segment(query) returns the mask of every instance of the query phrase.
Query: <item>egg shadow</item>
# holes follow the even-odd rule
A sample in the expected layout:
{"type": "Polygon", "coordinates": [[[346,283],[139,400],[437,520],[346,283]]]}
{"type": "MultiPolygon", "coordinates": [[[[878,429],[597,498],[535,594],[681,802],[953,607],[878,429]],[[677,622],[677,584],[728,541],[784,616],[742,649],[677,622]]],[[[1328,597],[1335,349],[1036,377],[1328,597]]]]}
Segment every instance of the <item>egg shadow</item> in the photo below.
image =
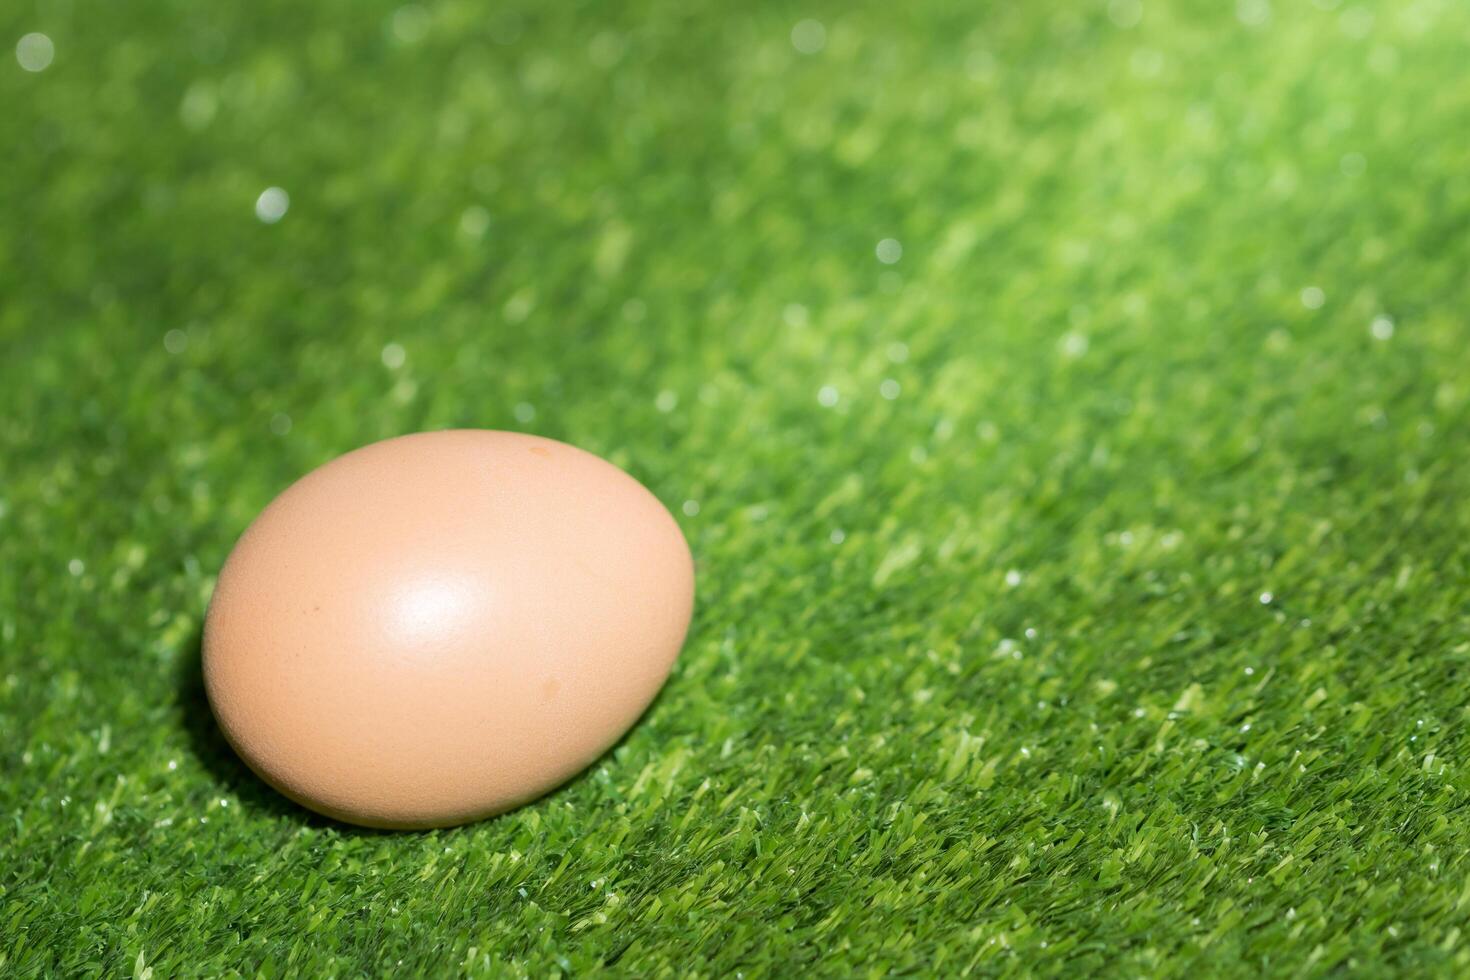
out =
{"type": "Polygon", "coordinates": [[[210,706],[202,672],[202,628],[196,630],[176,670],[176,704],[190,753],[220,788],[232,795],[242,809],[304,826],[358,835],[446,833],[470,829],[543,804],[549,798],[573,788],[592,778],[599,768],[611,760],[656,711],[674,680],[662,686],[635,722],[601,755],[572,778],[507,812],[455,827],[395,830],[364,827],[330,818],[300,805],[275,790],[244,763],[224,735],[210,706]]]}
{"type": "Polygon", "coordinates": [[[187,739],[189,751],[219,787],[233,796],[242,809],[305,826],[367,834],[381,833],[330,819],[293,802],[269,786],[246,765],[225,737],[209,704],[202,671],[202,628],[196,631],[177,668],[176,687],[176,702],[180,715],[180,725],[187,739]]]}

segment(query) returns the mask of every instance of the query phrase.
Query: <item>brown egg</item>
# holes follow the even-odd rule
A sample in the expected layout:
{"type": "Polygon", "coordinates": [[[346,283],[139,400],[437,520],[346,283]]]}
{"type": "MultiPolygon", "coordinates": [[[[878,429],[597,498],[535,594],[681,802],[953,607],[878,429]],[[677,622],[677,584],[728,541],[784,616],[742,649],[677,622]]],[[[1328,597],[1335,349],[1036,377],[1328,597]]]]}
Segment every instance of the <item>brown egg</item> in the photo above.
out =
{"type": "Polygon", "coordinates": [[[638,719],[664,682],[684,639],[692,611],[693,571],[689,549],[674,519],[650,492],[618,468],[592,454],[549,439],[507,432],[462,430],[416,434],[372,444],[322,466],[283,491],[247,529],[224,565],[205,621],[203,671],[210,703],[228,740],[254,771],[287,796],[334,819],[383,828],[424,828],[464,823],[515,807],[556,787],[598,758],[638,719]]]}

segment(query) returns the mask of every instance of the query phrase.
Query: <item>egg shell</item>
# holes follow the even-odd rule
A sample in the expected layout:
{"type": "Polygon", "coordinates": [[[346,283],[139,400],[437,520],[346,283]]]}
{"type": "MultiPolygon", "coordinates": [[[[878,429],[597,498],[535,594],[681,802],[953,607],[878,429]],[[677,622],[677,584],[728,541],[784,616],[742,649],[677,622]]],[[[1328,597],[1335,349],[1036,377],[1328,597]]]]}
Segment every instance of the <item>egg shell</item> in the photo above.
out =
{"type": "Polygon", "coordinates": [[[309,473],[278,496],[246,530],[221,570],[204,626],[203,673],[209,700],[225,736],[254,772],[291,799],[335,819],[380,828],[428,828],[471,822],[530,801],[569,779],[614,745],[645,710],[665,681],[685,637],[692,611],[695,573],[687,544],[674,518],[646,488],[612,464],[572,446],[536,436],[487,430],[453,430],[397,437],[350,452],[309,473]]]}

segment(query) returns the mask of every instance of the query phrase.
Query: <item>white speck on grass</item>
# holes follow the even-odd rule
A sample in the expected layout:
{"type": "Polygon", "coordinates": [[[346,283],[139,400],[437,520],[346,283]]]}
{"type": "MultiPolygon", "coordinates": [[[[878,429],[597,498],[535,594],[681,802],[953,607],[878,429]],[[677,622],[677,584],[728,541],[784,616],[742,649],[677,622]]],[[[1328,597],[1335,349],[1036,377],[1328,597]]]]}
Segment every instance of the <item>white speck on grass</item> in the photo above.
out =
{"type": "Polygon", "coordinates": [[[1385,44],[1378,44],[1370,53],[1368,60],[1369,67],[1378,75],[1391,75],[1397,70],[1399,63],[1398,51],[1392,46],[1385,44]]]}
{"type": "Polygon", "coordinates": [[[398,41],[407,44],[417,43],[427,35],[430,24],[430,18],[424,8],[415,3],[398,8],[392,16],[391,23],[392,34],[398,41]]]}
{"type": "Polygon", "coordinates": [[[1236,9],[1236,16],[1241,23],[1251,27],[1261,27],[1270,21],[1272,15],[1271,4],[1265,0],[1237,0],[1236,9]]]}
{"type": "Polygon", "coordinates": [[[1339,17],[1339,28],[1343,34],[1351,38],[1360,39],[1367,37],[1373,30],[1376,15],[1372,11],[1360,6],[1354,6],[1344,11],[1339,17]]]}
{"type": "Polygon", "coordinates": [[[401,345],[395,342],[391,342],[383,347],[380,357],[384,366],[391,370],[396,370],[402,367],[406,360],[406,351],[401,345]]]}
{"type": "Polygon", "coordinates": [[[267,224],[273,224],[279,222],[286,214],[289,209],[290,201],[288,193],[280,187],[271,186],[262,191],[255,202],[255,214],[260,221],[267,224]]]}
{"type": "Polygon", "coordinates": [[[839,545],[843,543],[846,538],[845,532],[841,529],[833,529],[829,535],[829,541],[834,545],[839,545]]]}
{"type": "Polygon", "coordinates": [[[1005,574],[1004,580],[1006,585],[1011,588],[1019,587],[1024,580],[1024,574],[1020,571],[1016,569],[1010,569],[1005,574]]]}
{"type": "Polygon", "coordinates": [[[1260,594],[1259,601],[1262,605],[1269,605],[1274,599],[1273,593],[1267,591],[1260,594]]]}
{"type": "Polygon", "coordinates": [[[535,293],[528,289],[521,289],[507,299],[502,311],[506,322],[512,324],[518,324],[525,321],[534,309],[536,304],[535,293]]]}
{"type": "Polygon", "coordinates": [[[697,516],[700,512],[700,505],[698,501],[690,499],[684,501],[681,508],[682,512],[687,516],[692,517],[697,516]]]}
{"type": "Polygon", "coordinates": [[[516,404],[513,409],[513,415],[517,422],[524,424],[533,421],[536,416],[536,409],[531,403],[522,401],[516,404]]]}
{"type": "Polygon", "coordinates": [[[1130,28],[1136,26],[1141,20],[1143,10],[1141,0],[1111,0],[1108,6],[1108,16],[1116,26],[1123,28],[1130,28]]]}
{"type": "Polygon", "coordinates": [[[898,398],[901,392],[901,385],[895,380],[890,378],[882,381],[879,386],[879,394],[885,399],[890,401],[898,398]]]}
{"type": "Polygon", "coordinates": [[[1069,332],[1062,337],[1060,346],[1064,356],[1070,359],[1078,359],[1088,351],[1089,341],[1086,335],[1078,332],[1069,332]]]}
{"type": "Polygon", "coordinates": [[[1386,341],[1394,337],[1395,327],[1394,321],[1386,315],[1379,315],[1372,320],[1369,328],[1371,337],[1379,341],[1386,341]]]}
{"type": "Polygon", "coordinates": [[[803,19],[794,25],[790,33],[790,40],[794,49],[803,55],[810,55],[818,53],[825,48],[827,39],[825,26],[819,21],[812,19],[803,19]]]}
{"type": "Polygon", "coordinates": [[[1247,666],[1242,670],[1246,676],[1253,676],[1255,672],[1254,667],[1247,666]]]}
{"type": "Polygon", "coordinates": [[[168,771],[172,772],[177,770],[178,766],[177,760],[170,759],[166,767],[168,771]]]}
{"type": "Polygon", "coordinates": [[[47,35],[40,33],[29,33],[22,36],[16,44],[16,58],[21,68],[28,72],[36,73],[44,70],[53,63],[55,51],[53,42],[47,35]]]}
{"type": "Polygon", "coordinates": [[[472,205],[464,210],[461,214],[459,222],[460,231],[469,238],[476,239],[482,238],[488,229],[491,221],[489,210],[479,205],[472,205]]]}
{"type": "Polygon", "coordinates": [[[1163,68],[1165,59],[1161,52],[1152,48],[1139,48],[1131,54],[1129,64],[1130,70],[1135,77],[1144,78],[1153,78],[1159,75],[1163,68]]]}
{"type": "Polygon", "coordinates": [[[987,80],[995,74],[997,64],[995,56],[988,50],[977,50],[967,56],[965,64],[966,74],[971,80],[978,81],[987,80]]]}
{"type": "Polygon", "coordinates": [[[79,577],[85,572],[85,564],[81,559],[73,558],[68,563],[67,567],[70,574],[74,577],[79,577]]]}
{"type": "Polygon", "coordinates": [[[627,44],[621,35],[611,31],[602,31],[593,37],[588,46],[588,56],[592,63],[599,68],[610,69],[616,66],[625,55],[627,44]]]}
{"type": "Polygon", "coordinates": [[[188,342],[187,334],[183,330],[177,329],[171,329],[164,334],[163,343],[166,351],[171,354],[180,354],[186,349],[188,342]]]}
{"type": "Polygon", "coordinates": [[[201,130],[211,122],[218,110],[218,97],[213,86],[206,82],[196,81],[189,86],[181,101],[179,111],[181,121],[186,128],[195,131],[201,130]]]}
{"type": "Polygon", "coordinates": [[[892,238],[886,238],[879,241],[875,249],[875,253],[878,260],[885,265],[894,265],[901,259],[903,252],[902,244],[897,240],[892,238]]]}
{"type": "Polygon", "coordinates": [[[655,399],[655,406],[658,411],[665,414],[672,412],[678,406],[678,395],[672,390],[664,389],[659,392],[655,399]]]}
{"type": "Polygon", "coordinates": [[[819,390],[817,394],[817,399],[820,405],[824,407],[834,407],[838,402],[840,397],[837,389],[831,385],[824,385],[819,390]]]}
{"type": "Polygon", "coordinates": [[[1320,309],[1325,303],[1325,293],[1321,288],[1314,286],[1308,286],[1300,291],[1300,301],[1303,307],[1312,310],[1320,309]]]}
{"type": "Polygon", "coordinates": [[[788,327],[797,328],[805,327],[809,322],[809,311],[805,305],[798,303],[789,303],[784,307],[782,315],[783,321],[788,327]]]}

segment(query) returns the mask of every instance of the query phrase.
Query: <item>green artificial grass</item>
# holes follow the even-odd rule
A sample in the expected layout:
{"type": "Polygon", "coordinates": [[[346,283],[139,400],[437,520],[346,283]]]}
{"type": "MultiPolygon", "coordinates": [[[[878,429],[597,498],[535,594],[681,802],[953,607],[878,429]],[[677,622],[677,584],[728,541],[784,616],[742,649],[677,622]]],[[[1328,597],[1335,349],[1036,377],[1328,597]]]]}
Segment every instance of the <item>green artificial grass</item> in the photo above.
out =
{"type": "Polygon", "coordinates": [[[1470,6],[1449,0],[816,5],[313,3],[216,4],[23,0],[0,12],[0,976],[533,976],[1221,975],[1470,972],[1470,457],[1470,6]],[[216,571],[248,520],[296,476],[346,450],[389,435],[455,425],[525,429],[579,444],[628,468],[677,513],[699,562],[699,608],[677,672],[642,723],[581,779],[521,811],[452,831],[374,834],[311,817],[254,779],[222,743],[198,687],[198,632],[216,571]],[[53,41],[54,61],[27,72],[10,47],[31,31],[53,41]]]}

